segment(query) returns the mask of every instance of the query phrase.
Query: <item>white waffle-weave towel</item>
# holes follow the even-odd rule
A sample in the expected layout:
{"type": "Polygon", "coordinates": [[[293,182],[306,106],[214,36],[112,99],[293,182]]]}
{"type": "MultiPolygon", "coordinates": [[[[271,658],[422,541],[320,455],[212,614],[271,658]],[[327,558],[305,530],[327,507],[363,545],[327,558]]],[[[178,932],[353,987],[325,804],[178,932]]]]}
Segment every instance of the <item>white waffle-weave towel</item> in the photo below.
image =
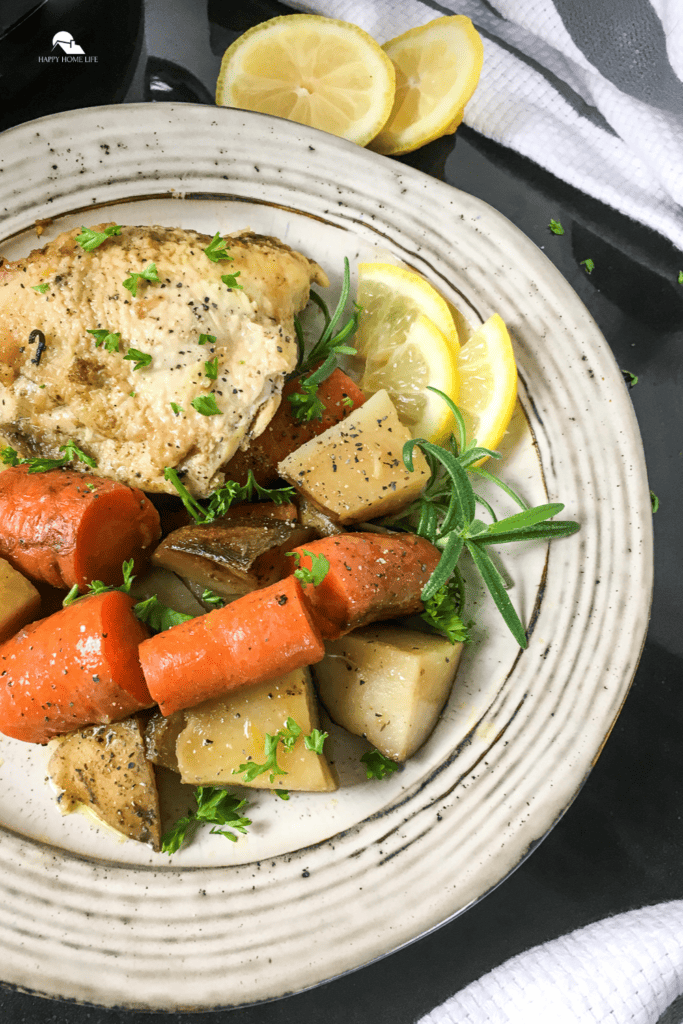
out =
{"type": "Polygon", "coordinates": [[[608,918],[516,956],[461,991],[421,1019],[418,1024],[658,1024],[681,1024],[683,1014],[683,901],[674,901],[608,918]]]}
{"type": "Polygon", "coordinates": [[[463,14],[471,18],[484,42],[484,64],[478,88],[466,108],[465,123],[483,135],[526,156],[570,184],[661,233],[683,250],[683,0],[440,0],[289,0],[290,7],[357,23],[381,43],[411,28],[447,14],[463,14]]]}

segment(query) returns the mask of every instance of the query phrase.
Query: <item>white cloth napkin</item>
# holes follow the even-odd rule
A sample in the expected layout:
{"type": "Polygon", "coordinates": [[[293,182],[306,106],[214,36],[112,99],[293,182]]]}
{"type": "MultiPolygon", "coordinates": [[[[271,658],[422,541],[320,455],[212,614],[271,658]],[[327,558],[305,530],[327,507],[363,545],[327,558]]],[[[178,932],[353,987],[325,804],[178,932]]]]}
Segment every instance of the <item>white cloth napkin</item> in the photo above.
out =
{"type": "Polygon", "coordinates": [[[450,13],[469,15],[484,40],[484,64],[478,88],[466,108],[464,122],[483,135],[526,156],[570,184],[661,233],[683,250],[683,0],[440,0],[303,0],[288,0],[292,8],[356,22],[381,43],[411,28],[450,13]]]}
{"type": "Polygon", "coordinates": [[[680,1024],[683,1016],[683,901],[676,901],[630,912],[606,919],[516,956],[470,985],[422,1018],[418,1024],[658,1024],[680,1024]]]}

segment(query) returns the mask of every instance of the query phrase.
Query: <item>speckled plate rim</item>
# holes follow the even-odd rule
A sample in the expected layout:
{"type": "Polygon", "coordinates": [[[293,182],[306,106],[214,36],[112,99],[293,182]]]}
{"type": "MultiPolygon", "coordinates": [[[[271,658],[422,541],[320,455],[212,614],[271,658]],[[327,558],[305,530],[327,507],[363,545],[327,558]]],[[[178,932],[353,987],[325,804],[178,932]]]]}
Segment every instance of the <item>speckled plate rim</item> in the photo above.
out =
{"type": "Polygon", "coordinates": [[[328,840],[275,859],[227,868],[133,868],[64,853],[22,838],[7,827],[0,832],[0,979],[36,993],[103,1005],[169,1010],[221,1008],[270,999],[315,985],[395,950],[459,913],[504,879],[562,815],[590,771],[626,697],[645,635],[652,584],[652,530],[644,455],[633,410],[610,349],[577,296],[541,252],[514,226],[485,203],[400,164],[295,124],[231,109],[165,104],[91,108],[59,114],[17,127],[0,136],[0,203],[3,239],[25,230],[34,220],[146,194],[207,198],[238,196],[242,201],[274,203],[362,233],[376,233],[452,297],[460,296],[480,319],[496,309],[511,327],[522,381],[522,401],[535,435],[549,497],[564,500],[583,528],[573,539],[550,547],[528,650],[512,659],[508,676],[485,716],[442,764],[385,809],[328,840]]]}

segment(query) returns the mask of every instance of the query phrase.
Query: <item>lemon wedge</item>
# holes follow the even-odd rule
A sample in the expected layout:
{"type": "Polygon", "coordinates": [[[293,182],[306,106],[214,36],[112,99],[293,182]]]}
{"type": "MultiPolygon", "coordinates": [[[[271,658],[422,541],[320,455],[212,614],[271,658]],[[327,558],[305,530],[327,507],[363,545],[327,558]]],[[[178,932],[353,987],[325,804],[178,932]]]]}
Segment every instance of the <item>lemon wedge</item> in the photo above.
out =
{"type": "Polygon", "coordinates": [[[236,39],[223,56],[216,89],[216,104],[271,114],[317,128],[364,146],[377,135],[391,113],[395,89],[395,75],[393,63],[374,39],[354,24],[310,14],[293,14],[274,18],[254,26],[236,39]]]}
{"type": "Polygon", "coordinates": [[[467,441],[476,439],[478,445],[493,450],[497,449],[508,427],[515,408],[517,392],[517,370],[511,340],[505,324],[499,314],[494,314],[480,327],[460,349],[458,364],[460,383],[458,406],[465,420],[467,441]]]}
{"type": "Polygon", "coordinates": [[[386,125],[370,145],[371,150],[388,155],[396,155],[410,152],[444,135],[453,133],[462,121],[465,106],[477,86],[483,62],[483,47],[481,39],[468,17],[458,15],[439,18],[425,25],[408,31],[384,44],[383,48],[396,68],[396,88],[394,105],[386,125]]]}
{"type": "Polygon", "coordinates": [[[364,364],[360,384],[364,393],[370,395],[383,388],[387,390],[397,409],[399,417],[413,435],[437,442],[445,439],[453,428],[453,416],[443,399],[427,390],[428,386],[437,388],[457,403],[459,388],[458,355],[460,346],[456,329],[447,302],[420,274],[391,264],[361,263],[358,267],[359,279],[357,301],[362,308],[358,330],[353,342],[364,364]]]}

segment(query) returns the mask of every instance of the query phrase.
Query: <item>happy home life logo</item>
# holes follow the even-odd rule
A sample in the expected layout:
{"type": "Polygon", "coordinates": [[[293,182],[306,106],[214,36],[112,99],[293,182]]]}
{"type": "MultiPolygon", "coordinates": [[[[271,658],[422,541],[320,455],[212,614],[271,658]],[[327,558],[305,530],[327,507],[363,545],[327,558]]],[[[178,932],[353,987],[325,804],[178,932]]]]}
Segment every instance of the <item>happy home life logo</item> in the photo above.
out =
{"type": "Polygon", "coordinates": [[[66,31],[59,31],[53,36],[52,45],[52,49],[53,53],[49,56],[39,56],[37,61],[51,63],[90,63],[98,61],[98,56],[87,56],[84,50],[76,41],[70,32],[66,31]],[[56,49],[62,50],[62,53],[54,54],[56,49]]]}

